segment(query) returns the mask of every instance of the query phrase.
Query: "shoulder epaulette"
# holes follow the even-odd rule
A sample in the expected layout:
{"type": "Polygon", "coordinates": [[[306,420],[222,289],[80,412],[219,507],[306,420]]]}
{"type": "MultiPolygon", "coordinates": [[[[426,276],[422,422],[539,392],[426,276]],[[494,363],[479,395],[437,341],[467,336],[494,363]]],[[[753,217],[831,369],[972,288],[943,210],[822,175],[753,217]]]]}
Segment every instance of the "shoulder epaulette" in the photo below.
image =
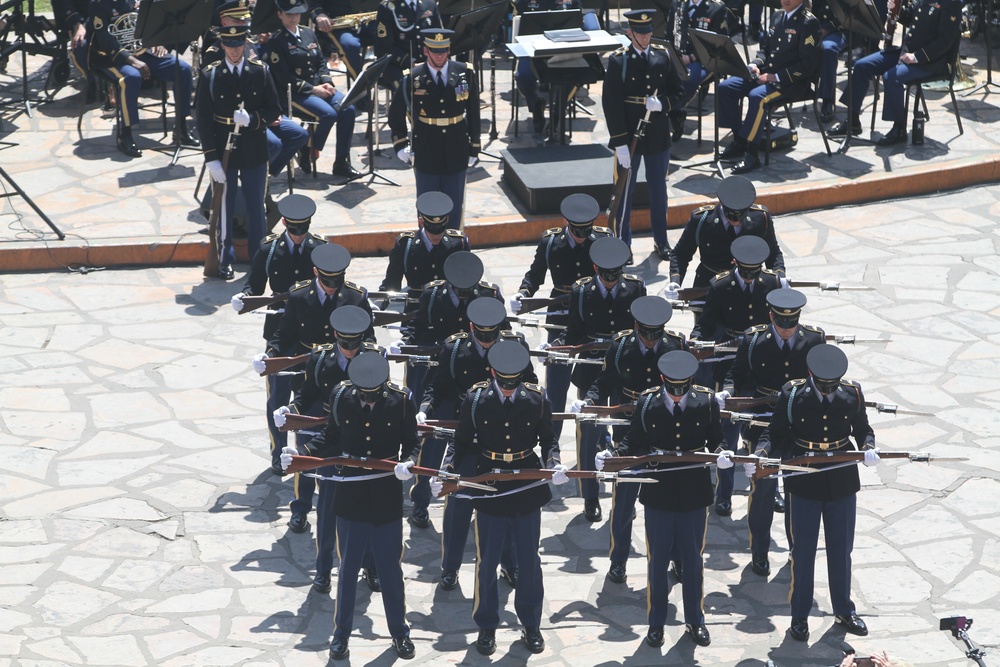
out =
{"type": "Polygon", "coordinates": [[[246,59],[246,60],[248,64],[257,66],[262,68],[265,66],[264,63],[257,59],[253,57],[246,59]]]}
{"type": "Polygon", "coordinates": [[[624,54],[626,52],[628,48],[627,46],[623,46],[612,53],[612,55],[624,54]]]}
{"type": "Polygon", "coordinates": [[[504,330],[500,332],[500,337],[515,340],[521,340],[524,338],[524,334],[521,332],[517,332],[509,330],[504,330]]]}
{"type": "Polygon", "coordinates": [[[727,270],[717,274],[712,278],[712,282],[721,281],[719,280],[724,280],[730,277],[732,270],[727,270]]]}
{"type": "Polygon", "coordinates": [[[612,234],[612,230],[607,227],[595,226],[591,229],[594,233],[598,233],[610,235],[612,234]]]}
{"type": "Polygon", "coordinates": [[[320,352],[333,350],[335,346],[331,343],[326,343],[322,344],[315,344],[312,349],[312,352],[320,352]]]}
{"type": "Polygon", "coordinates": [[[461,238],[465,237],[465,235],[462,231],[454,229],[446,229],[446,235],[461,238]]]}
{"type": "Polygon", "coordinates": [[[763,333],[771,325],[765,324],[762,324],[753,326],[746,330],[746,333],[763,333]]]}
{"type": "Polygon", "coordinates": [[[461,340],[468,338],[469,334],[468,332],[459,332],[454,334],[453,334],[446,339],[444,343],[449,343],[461,340]]]}
{"type": "Polygon", "coordinates": [[[207,65],[202,68],[203,73],[204,72],[209,71],[219,66],[219,64],[223,61],[213,61],[207,65]]]}
{"type": "Polygon", "coordinates": [[[593,276],[586,276],[581,278],[574,283],[574,286],[583,286],[589,284],[593,280],[593,276]]]}
{"type": "Polygon", "coordinates": [[[672,337],[683,341],[686,339],[685,334],[672,330],[664,330],[664,336],[672,337]]]}
{"type": "Polygon", "coordinates": [[[654,43],[651,42],[649,47],[665,51],[667,47],[654,43]]]}
{"type": "Polygon", "coordinates": [[[768,210],[764,205],[758,204],[754,203],[756,204],[752,204],[750,208],[767,212],[768,210]]]}
{"type": "Polygon", "coordinates": [[[523,386],[529,390],[540,394],[544,393],[544,389],[540,386],[536,384],[530,383],[523,383],[523,386]]]}
{"type": "Polygon", "coordinates": [[[386,385],[388,389],[404,395],[408,394],[408,390],[401,387],[397,385],[392,382],[388,382],[386,385]]]}
{"type": "Polygon", "coordinates": [[[478,284],[481,287],[487,288],[495,291],[499,293],[499,286],[494,283],[484,280],[480,280],[478,284]]]}
{"type": "Polygon", "coordinates": [[[412,231],[406,231],[401,233],[400,233],[398,238],[402,239],[403,238],[415,238],[416,236],[416,232],[412,231]]]}
{"type": "Polygon", "coordinates": [[[555,235],[561,232],[563,228],[552,228],[548,229],[544,232],[543,237],[547,237],[555,235]]]}
{"type": "Polygon", "coordinates": [[[261,245],[265,245],[269,244],[280,237],[280,234],[271,234],[263,239],[261,245]]]}
{"type": "Polygon", "coordinates": [[[425,292],[429,288],[444,286],[446,284],[446,280],[440,279],[438,280],[431,281],[424,285],[425,292]]]}
{"type": "Polygon", "coordinates": [[[485,380],[474,384],[470,389],[485,389],[489,386],[490,382],[489,380],[485,380]]]}
{"type": "Polygon", "coordinates": [[[710,211],[715,208],[715,204],[706,204],[693,211],[692,215],[696,215],[705,213],[706,211],[710,211]]]}
{"type": "Polygon", "coordinates": [[[658,385],[657,386],[651,387],[647,389],[642,392],[642,395],[654,394],[660,391],[662,386],[658,385]]]}
{"type": "Polygon", "coordinates": [[[710,389],[701,385],[692,385],[692,390],[695,390],[702,391],[709,394],[714,394],[714,392],[710,389]]]}
{"type": "Polygon", "coordinates": [[[328,243],[328,240],[324,237],[310,232],[309,237],[316,240],[323,244],[328,243]]]}
{"type": "Polygon", "coordinates": [[[365,289],[359,285],[350,281],[344,281],[344,287],[348,288],[361,293],[365,293],[365,289]]]}
{"type": "Polygon", "coordinates": [[[362,350],[378,352],[384,356],[385,352],[384,348],[375,343],[369,342],[364,342],[362,346],[362,350]]]}
{"type": "Polygon", "coordinates": [[[841,385],[856,388],[860,386],[857,381],[849,380],[845,380],[841,379],[841,385]]]}
{"type": "Polygon", "coordinates": [[[642,278],[637,275],[633,274],[623,274],[623,279],[628,280],[635,282],[643,282],[642,278]]]}
{"type": "Polygon", "coordinates": [[[798,378],[800,379],[796,379],[789,381],[788,385],[791,386],[802,386],[808,381],[804,378],[798,378]]]}
{"type": "Polygon", "coordinates": [[[777,276],[778,275],[776,271],[764,267],[761,269],[761,273],[765,273],[773,276],[777,276]]]}
{"type": "Polygon", "coordinates": [[[627,329],[619,332],[615,335],[613,340],[617,341],[622,338],[629,336],[633,333],[633,329],[627,329]]]}
{"type": "Polygon", "coordinates": [[[821,335],[825,333],[823,329],[812,325],[806,324],[800,324],[801,328],[811,332],[821,334],[821,335]]]}
{"type": "Polygon", "coordinates": [[[305,281],[300,281],[296,283],[291,287],[289,291],[295,291],[309,286],[313,282],[310,280],[303,280],[305,281]]]}

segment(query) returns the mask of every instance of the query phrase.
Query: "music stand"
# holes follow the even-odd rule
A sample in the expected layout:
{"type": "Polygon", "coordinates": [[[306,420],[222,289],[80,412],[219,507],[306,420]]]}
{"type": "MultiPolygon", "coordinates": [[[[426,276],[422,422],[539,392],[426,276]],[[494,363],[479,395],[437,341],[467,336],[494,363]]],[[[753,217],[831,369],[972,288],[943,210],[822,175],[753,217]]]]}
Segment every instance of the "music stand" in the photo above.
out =
{"type": "Polygon", "coordinates": [[[672,41],[653,37],[650,42],[661,46],[668,52],[669,58],[673,68],[683,82],[687,82],[690,78],[690,74],[687,69],[682,63],[680,54],[677,51],[672,41]]]}
{"type": "MultiPolygon", "coordinates": [[[[451,49],[453,53],[471,51],[480,71],[482,59],[480,52],[482,46],[483,53],[504,20],[509,6],[507,2],[501,1],[451,17],[451,28],[455,33],[451,41],[451,49]]],[[[495,54],[491,54],[490,89],[491,123],[490,142],[498,138],[496,117],[495,54]]],[[[481,150],[479,154],[500,161],[499,156],[481,150]]]]}
{"type": "MultiPolygon", "coordinates": [[[[135,33],[144,48],[163,46],[174,50],[175,64],[174,86],[175,102],[180,74],[179,59],[181,54],[174,48],[181,44],[187,44],[200,38],[210,26],[214,7],[213,0],[154,0],[150,2],[141,2],[137,19],[135,33]]],[[[176,164],[182,149],[201,150],[197,148],[186,146],[178,142],[173,151],[171,165],[176,164]]]]}
{"type": "Polygon", "coordinates": [[[719,104],[718,85],[724,76],[733,76],[746,79],[749,74],[748,67],[741,57],[734,43],[729,36],[699,29],[691,28],[689,34],[700,63],[704,69],[714,75],[714,137],[713,160],[681,166],[683,168],[693,168],[709,165],[713,167],[712,171],[719,173],[721,179],[725,177],[721,164],[719,149],[719,104]]]}
{"type": "MultiPolygon", "coordinates": [[[[371,109],[376,109],[376,99],[378,82],[384,70],[391,59],[390,55],[386,54],[366,66],[354,81],[339,106],[344,107],[352,105],[364,98],[368,99],[371,109]]],[[[370,176],[369,185],[377,178],[390,185],[399,186],[399,184],[375,170],[374,161],[374,132],[373,123],[374,113],[368,113],[367,139],[368,169],[362,176],[370,176]]]]}
{"type": "MultiPolygon", "coordinates": [[[[844,26],[847,33],[847,46],[848,60],[846,92],[846,102],[848,110],[847,127],[843,142],[838,150],[839,154],[846,152],[853,137],[850,114],[853,106],[853,65],[851,61],[853,50],[853,38],[855,34],[873,39],[877,41],[883,37],[882,22],[874,5],[868,0],[829,0],[829,5],[839,25],[844,26]]],[[[858,138],[861,143],[872,143],[872,141],[858,138]]]]}
{"type": "MultiPolygon", "coordinates": [[[[991,34],[993,25],[993,0],[980,0],[980,19],[984,26],[987,67],[987,78],[985,82],[964,93],[962,97],[967,97],[985,88],[987,96],[990,92],[990,87],[995,86],[1000,87],[1000,85],[992,81],[992,53],[991,34]]],[[[960,62],[957,66],[961,67],[960,62]]]]}

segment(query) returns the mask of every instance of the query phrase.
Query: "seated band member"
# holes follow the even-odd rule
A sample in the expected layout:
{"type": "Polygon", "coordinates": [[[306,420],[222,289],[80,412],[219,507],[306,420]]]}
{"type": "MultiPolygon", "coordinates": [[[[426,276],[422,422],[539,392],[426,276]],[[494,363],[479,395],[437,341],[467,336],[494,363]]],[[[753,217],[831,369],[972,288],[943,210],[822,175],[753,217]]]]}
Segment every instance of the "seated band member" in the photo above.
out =
{"type": "Polygon", "coordinates": [[[351,26],[334,28],[334,20],[346,16],[358,13],[352,9],[350,0],[316,0],[311,3],[312,8],[311,13],[317,34],[325,33],[329,38],[325,45],[321,42],[321,46],[332,47],[341,57],[346,69],[348,77],[352,80],[356,79],[363,68],[362,54],[365,46],[374,44],[375,24],[370,21],[356,23],[357,27],[351,26]]]}
{"type": "Polygon", "coordinates": [[[822,53],[818,86],[819,97],[822,101],[820,118],[823,123],[834,120],[834,98],[836,90],[836,74],[839,63],[839,57],[848,44],[843,29],[837,22],[830,5],[830,0],[812,0],[812,12],[820,22],[821,30],[821,45],[822,53]]]}
{"type": "Polygon", "coordinates": [[[690,29],[704,30],[721,34],[734,34],[736,27],[729,24],[731,15],[726,6],[721,0],[685,0],[675,2],[669,21],[673,28],[673,43],[677,52],[681,57],[681,64],[686,67],[689,77],[684,83],[684,96],[679,107],[669,113],[672,130],[672,141],[679,141],[683,135],[683,131],[686,115],[684,108],[695,96],[700,86],[710,74],[699,61],[689,33],[690,29]]]}
{"type": "Polygon", "coordinates": [[[760,167],[758,144],[764,133],[765,112],[764,105],[780,101],[783,96],[796,96],[809,89],[820,63],[820,23],[803,5],[803,0],[781,0],[783,12],[776,12],[770,29],[756,57],[750,65],[748,78],[729,77],[719,85],[719,126],[733,131],[733,141],[720,156],[728,160],[743,158],[731,171],[735,174],[747,173],[760,167]],[[741,124],[739,116],[739,102],[742,97],[748,97],[746,115],[741,124]]]}
{"type": "Polygon", "coordinates": [[[89,9],[90,15],[87,21],[87,39],[89,43],[88,66],[100,68],[118,84],[118,98],[121,105],[122,121],[117,137],[117,150],[130,157],[141,157],[141,151],[135,144],[131,129],[138,123],[138,97],[143,80],[155,78],[174,86],[175,118],[173,139],[176,144],[187,146],[199,146],[198,142],[191,134],[186,122],[191,110],[193,79],[190,65],[173,55],[168,57],[165,47],[141,48],[134,34],[134,23],[138,9],[138,0],[93,0],[89,9]],[[132,31],[129,42],[124,41],[131,21],[132,31]]]}
{"type": "MultiPolygon", "coordinates": [[[[902,8],[897,21],[907,27],[901,47],[889,47],[858,60],[854,65],[851,80],[849,119],[832,129],[830,135],[843,136],[849,131],[856,136],[861,133],[860,110],[871,79],[882,74],[885,90],[882,118],[893,123],[889,132],[876,143],[881,147],[905,142],[907,137],[905,125],[905,89],[909,82],[940,74],[942,79],[948,77],[956,63],[961,31],[961,3],[956,0],[915,0],[902,8]]],[[[846,102],[846,93],[841,99],[846,102]]]]}
{"type": "Polygon", "coordinates": [[[312,137],[311,153],[303,161],[305,165],[311,165],[324,147],[333,125],[337,125],[335,158],[332,173],[350,180],[362,175],[350,165],[350,148],[354,130],[356,111],[353,106],[339,107],[345,95],[335,88],[326,59],[321,50],[315,33],[310,29],[300,26],[300,19],[307,9],[306,0],[280,0],[277,4],[282,29],[273,34],[268,43],[270,51],[268,62],[277,87],[284,101],[290,84],[292,108],[289,113],[317,122],[312,137]]]}

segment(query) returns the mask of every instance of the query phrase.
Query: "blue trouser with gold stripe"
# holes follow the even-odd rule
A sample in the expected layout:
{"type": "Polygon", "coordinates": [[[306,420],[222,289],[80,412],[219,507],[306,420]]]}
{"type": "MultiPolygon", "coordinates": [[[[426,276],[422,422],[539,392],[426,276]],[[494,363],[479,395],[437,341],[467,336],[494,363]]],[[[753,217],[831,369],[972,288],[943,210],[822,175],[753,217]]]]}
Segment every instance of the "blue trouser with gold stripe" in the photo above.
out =
{"type": "Polygon", "coordinates": [[[612,489],[612,504],[609,517],[610,537],[610,545],[609,556],[612,564],[626,564],[631,551],[632,528],[634,520],[635,506],[641,484],[636,483],[615,483],[612,489]]]}
{"type": "Polygon", "coordinates": [[[708,520],[708,507],[684,512],[665,511],[645,506],[645,518],[647,549],[647,572],[648,580],[647,605],[648,625],[661,626],[665,624],[668,612],[668,595],[669,591],[668,570],[669,561],[678,551],[683,569],[682,596],[685,624],[704,624],[703,594],[704,566],[702,557],[708,520]]]}
{"type": "MultiPolygon", "coordinates": [[[[333,480],[325,479],[314,480],[318,486],[318,498],[316,504],[316,561],[315,570],[317,575],[330,574],[334,564],[334,552],[337,547],[337,517],[333,510],[333,505],[338,482],[333,480]]],[[[370,545],[365,551],[362,561],[362,567],[372,572],[378,572],[370,545]]],[[[336,467],[325,467],[315,471],[322,476],[332,476],[338,474],[336,467]]],[[[304,478],[313,482],[313,478],[304,478]]]]}
{"type": "Polygon", "coordinates": [[[729,77],[719,85],[718,90],[720,98],[718,123],[720,127],[731,129],[734,138],[739,137],[752,144],[761,140],[764,134],[766,118],[764,105],[773,103],[781,98],[783,92],[774,84],[758,84],[751,80],[737,77],[729,77]],[[746,112],[742,124],[740,120],[739,103],[743,97],[747,98],[746,112]]]}
{"type": "Polygon", "coordinates": [[[541,620],[543,595],[543,580],[539,553],[541,510],[537,509],[520,516],[502,516],[476,512],[476,541],[477,547],[476,584],[473,613],[473,620],[480,629],[493,630],[499,626],[499,604],[497,570],[505,543],[512,540],[517,556],[518,582],[515,592],[515,611],[522,626],[526,628],[539,628],[541,620]]]}
{"type": "Polygon", "coordinates": [[[344,99],[344,94],[338,89],[329,101],[313,94],[293,96],[294,115],[315,121],[316,125],[313,131],[310,144],[313,149],[323,151],[332,126],[337,125],[335,155],[335,160],[348,157],[355,125],[356,111],[354,105],[344,108],[334,107],[344,99]]]}
{"type": "MultiPolygon", "coordinates": [[[[418,456],[416,465],[423,467],[439,469],[442,461],[446,446],[446,440],[429,436],[422,441],[418,456]]],[[[419,406],[423,394],[428,366],[407,366],[405,373],[405,386],[410,389],[415,400],[419,406]]],[[[427,509],[431,499],[429,484],[429,477],[422,476],[415,476],[409,491],[409,495],[414,505],[414,509],[427,509]]],[[[434,419],[452,419],[454,415],[453,401],[447,398],[435,412],[434,419]]]]}
{"type": "Polygon", "coordinates": [[[789,515],[792,577],[792,582],[789,596],[792,619],[806,619],[812,607],[813,599],[815,566],[820,524],[823,524],[831,601],[835,615],[848,616],[856,612],[850,593],[852,560],[856,518],[856,493],[833,501],[819,501],[806,499],[789,493],[786,511],[789,515]]]}
{"type": "Polygon", "coordinates": [[[291,379],[287,376],[283,376],[276,373],[267,376],[266,381],[267,385],[266,418],[269,433],[271,465],[281,467],[280,460],[281,450],[287,445],[287,432],[281,430],[274,424],[273,412],[280,407],[288,405],[291,397],[291,379]]]}
{"type": "MultiPolygon", "coordinates": [[[[161,80],[174,85],[175,115],[176,119],[185,119],[190,113],[193,84],[191,67],[186,61],[179,61],[175,55],[159,58],[146,51],[137,57],[150,68],[150,77],[161,80]],[[176,67],[181,69],[175,73],[176,67]]],[[[123,111],[123,122],[126,127],[130,127],[138,123],[138,99],[143,80],[140,71],[131,65],[119,67],[104,68],[105,72],[118,81],[120,96],[119,100],[124,102],[123,111]]]]}

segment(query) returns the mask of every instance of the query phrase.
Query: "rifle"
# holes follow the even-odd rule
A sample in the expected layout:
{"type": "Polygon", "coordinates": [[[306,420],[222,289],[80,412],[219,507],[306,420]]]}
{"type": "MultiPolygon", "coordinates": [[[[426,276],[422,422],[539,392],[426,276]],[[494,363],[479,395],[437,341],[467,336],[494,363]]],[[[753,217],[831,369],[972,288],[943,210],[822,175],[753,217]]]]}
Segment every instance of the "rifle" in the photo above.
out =
{"type": "Polygon", "coordinates": [[[419,303],[419,297],[410,297],[408,293],[404,292],[385,291],[368,292],[368,298],[375,300],[383,300],[389,302],[419,303]]]}
{"type": "MultiPolygon", "coordinates": [[[[551,469],[533,469],[507,470],[495,469],[486,473],[462,479],[467,485],[476,484],[492,484],[505,481],[520,481],[551,480],[556,471],[551,469]]],[[[627,476],[620,476],[614,472],[606,471],[566,470],[567,477],[575,479],[584,478],[592,478],[599,481],[635,483],[657,483],[656,479],[627,476]]],[[[457,490],[459,485],[449,480],[443,480],[443,488],[438,497],[442,497],[457,490]]]]}
{"type": "Polygon", "coordinates": [[[734,423],[745,423],[751,426],[760,426],[765,427],[769,426],[770,421],[756,419],[757,415],[750,413],[744,413],[725,410],[720,410],[720,418],[727,419],[734,423]]]}
{"type": "Polygon", "coordinates": [[[322,416],[315,416],[287,413],[285,416],[285,424],[278,429],[281,431],[293,431],[306,430],[325,427],[328,421],[328,417],[322,416]]]}
{"type": "Polygon", "coordinates": [[[854,335],[848,335],[826,334],[826,341],[838,344],[872,343],[887,343],[892,339],[886,338],[868,338],[858,337],[854,335]]]}
{"type": "Polygon", "coordinates": [[[400,352],[404,354],[433,356],[438,354],[442,349],[442,345],[430,346],[408,345],[399,345],[400,352]]]}
{"type": "Polygon", "coordinates": [[[611,416],[617,414],[631,415],[636,407],[636,403],[629,403],[612,406],[596,405],[586,405],[580,410],[584,414],[594,414],[600,416],[611,416]]]}
{"type": "Polygon", "coordinates": [[[399,353],[401,354],[393,354],[391,353],[386,355],[387,361],[404,362],[411,366],[426,366],[430,367],[440,365],[437,361],[430,356],[422,355],[399,353]]]}
{"type": "MultiPolygon", "coordinates": [[[[344,456],[324,458],[320,458],[307,456],[293,455],[291,465],[284,471],[289,474],[303,472],[332,465],[337,466],[386,471],[394,471],[397,461],[373,458],[344,456]]],[[[446,479],[455,484],[455,488],[462,487],[476,488],[488,492],[495,492],[495,488],[478,483],[474,480],[462,480],[460,476],[456,474],[431,468],[413,466],[408,469],[412,474],[446,479]]]]}
{"type": "Polygon", "coordinates": [[[308,359],[310,353],[304,353],[299,355],[288,357],[267,357],[264,359],[265,371],[259,374],[263,377],[282,371],[288,368],[302,364],[308,359]]]}
{"type": "MultiPolygon", "coordinates": [[[[813,452],[781,461],[781,467],[794,466],[802,472],[810,473],[821,472],[830,468],[814,468],[811,464],[856,464],[864,461],[865,452],[857,450],[813,452]]],[[[969,459],[962,457],[943,457],[933,456],[929,453],[917,452],[880,451],[878,456],[882,459],[905,459],[912,462],[950,461],[965,461],[969,459]]],[[[753,479],[758,479],[776,474],[780,467],[758,467],[753,479]]]]}
{"type": "MultiPolygon", "coordinates": [[[[648,464],[671,463],[686,463],[710,465],[716,465],[719,454],[707,452],[675,451],[668,451],[658,450],[653,453],[641,456],[615,456],[604,459],[604,471],[619,471],[643,466],[648,464]]],[[[761,461],[771,461],[777,464],[781,462],[776,459],[763,459],[757,456],[731,454],[729,458],[735,463],[751,463],[759,465],[761,461]]]]}
{"type": "Polygon", "coordinates": [[[457,421],[455,421],[453,426],[435,425],[427,422],[417,425],[418,435],[423,438],[428,437],[439,437],[446,440],[454,440],[457,421]]]}
{"type": "Polygon", "coordinates": [[[390,311],[379,310],[373,312],[373,326],[386,326],[392,324],[403,323],[414,319],[416,315],[416,311],[411,311],[407,313],[398,313],[390,311]]]}
{"type": "Polygon", "coordinates": [[[874,291],[875,288],[862,285],[843,285],[839,282],[825,281],[796,281],[788,280],[789,287],[794,288],[818,288],[823,291],[874,291]]]}
{"type": "Polygon", "coordinates": [[[531,312],[543,307],[560,306],[567,306],[569,301],[570,294],[568,293],[558,297],[548,298],[523,298],[520,300],[521,308],[519,312],[524,313],[531,312]]]}
{"type": "MultiPolygon", "coordinates": [[[[620,174],[620,165],[615,155],[614,169],[618,177],[615,182],[612,196],[606,213],[607,225],[617,237],[621,238],[621,233],[618,227],[617,213],[618,205],[626,191],[628,184],[632,177],[632,168],[624,169],[624,174],[620,174]]],[[[635,155],[638,144],[644,136],[645,130],[650,121],[651,110],[647,108],[643,117],[640,119],[629,146],[630,164],[635,155]]],[[[652,96],[657,97],[658,90],[653,90],[652,96]]]]}
{"type": "MultiPolygon", "coordinates": [[[[731,397],[726,399],[726,406],[734,410],[743,412],[750,409],[767,406],[773,406],[777,401],[778,396],[762,396],[760,397],[731,397]]],[[[874,409],[880,413],[907,415],[922,416],[930,417],[935,415],[931,413],[899,408],[899,406],[895,404],[872,401],[865,401],[865,407],[874,409]]]]}
{"type": "Polygon", "coordinates": [[[521,324],[523,326],[559,331],[564,331],[568,328],[563,325],[548,324],[535,317],[508,316],[507,319],[508,322],[521,324]]]}
{"type": "Polygon", "coordinates": [[[721,354],[736,354],[738,347],[731,345],[737,339],[730,339],[730,340],[718,342],[693,340],[688,341],[692,354],[700,361],[721,354]]]}
{"type": "Polygon", "coordinates": [[[258,309],[264,307],[269,307],[286,300],[288,296],[287,292],[268,296],[261,296],[245,295],[242,299],[243,306],[237,314],[244,314],[258,309]]]}
{"type": "Polygon", "coordinates": [[[582,358],[563,352],[554,352],[550,349],[542,350],[533,349],[529,350],[529,356],[544,358],[544,364],[574,365],[578,364],[595,365],[599,365],[603,366],[605,360],[594,358],[582,358]]]}
{"type": "MultiPolygon", "coordinates": [[[[224,227],[225,221],[220,221],[226,190],[226,183],[221,185],[212,181],[212,200],[209,221],[209,247],[203,272],[205,277],[218,277],[221,263],[221,249],[219,243],[219,227],[221,223],[224,227]]],[[[239,133],[241,126],[234,124],[234,128],[228,135],[222,157],[220,162],[224,172],[228,172],[229,159],[239,133]]],[[[245,104],[241,103],[238,109],[243,110],[245,104]]]]}

